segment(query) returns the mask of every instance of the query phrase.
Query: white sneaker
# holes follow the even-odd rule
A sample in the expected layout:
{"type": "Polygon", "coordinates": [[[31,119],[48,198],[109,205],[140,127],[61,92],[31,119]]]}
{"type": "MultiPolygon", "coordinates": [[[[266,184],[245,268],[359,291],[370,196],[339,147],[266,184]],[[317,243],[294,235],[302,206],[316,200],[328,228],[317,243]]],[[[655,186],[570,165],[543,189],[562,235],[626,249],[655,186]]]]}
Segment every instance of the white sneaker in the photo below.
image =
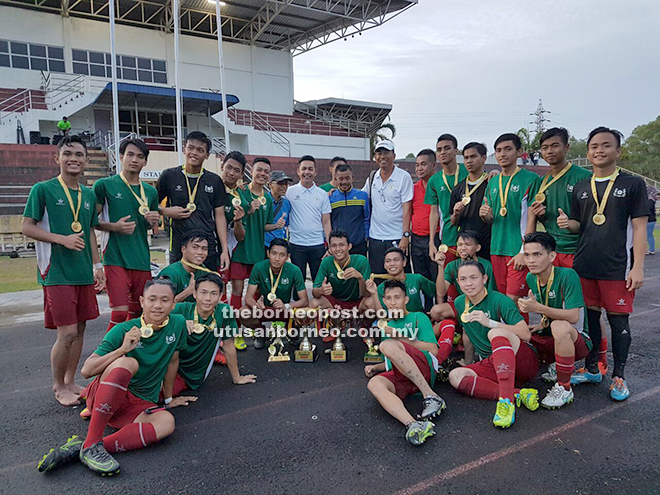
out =
{"type": "Polygon", "coordinates": [[[541,375],[541,378],[545,381],[549,383],[555,383],[557,380],[556,363],[552,362],[548,367],[547,371],[541,375]]]}
{"type": "Polygon", "coordinates": [[[549,409],[557,409],[573,401],[574,399],[574,394],[572,389],[566,390],[563,386],[557,383],[550,389],[549,389],[547,394],[541,402],[542,406],[549,409]]]}

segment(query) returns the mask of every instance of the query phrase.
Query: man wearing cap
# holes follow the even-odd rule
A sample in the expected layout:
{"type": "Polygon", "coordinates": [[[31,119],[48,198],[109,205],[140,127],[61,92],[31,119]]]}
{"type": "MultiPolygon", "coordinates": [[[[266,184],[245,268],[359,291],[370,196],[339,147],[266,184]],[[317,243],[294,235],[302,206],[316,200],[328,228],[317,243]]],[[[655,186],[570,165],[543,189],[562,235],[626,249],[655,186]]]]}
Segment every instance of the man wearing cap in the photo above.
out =
{"type": "MultiPolygon", "coordinates": [[[[370,198],[372,215],[369,231],[369,245],[368,249],[371,272],[376,273],[383,273],[384,267],[384,253],[389,247],[396,246],[407,252],[410,243],[411,207],[413,195],[413,182],[410,174],[394,165],[395,153],[394,143],[390,140],[383,140],[376,145],[374,159],[378,165],[379,169],[371,172],[363,188],[370,198]]],[[[405,269],[409,273],[409,264],[405,269]]]]}
{"type": "Polygon", "coordinates": [[[291,209],[291,202],[285,197],[289,186],[294,181],[285,172],[278,170],[272,172],[270,178],[270,194],[273,204],[273,220],[276,224],[280,218],[284,218],[285,226],[281,228],[265,233],[265,245],[268,249],[272,240],[278,238],[288,240],[288,234],[289,220],[291,209]]]}

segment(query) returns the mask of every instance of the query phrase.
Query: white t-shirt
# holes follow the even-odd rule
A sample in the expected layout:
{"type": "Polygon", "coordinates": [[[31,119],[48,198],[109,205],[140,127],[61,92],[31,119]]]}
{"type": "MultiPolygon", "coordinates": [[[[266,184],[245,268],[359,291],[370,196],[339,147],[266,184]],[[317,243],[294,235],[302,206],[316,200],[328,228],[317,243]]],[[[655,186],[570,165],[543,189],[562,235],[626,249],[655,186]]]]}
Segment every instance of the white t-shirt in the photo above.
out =
{"type": "Polygon", "coordinates": [[[403,203],[413,200],[413,180],[409,173],[395,165],[392,174],[387,181],[383,182],[380,169],[374,176],[371,191],[369,189],[369,177],[365,183],[363,189],[371,198],[371,220],[369,237],[378,240],[400,240],[403,235],[403,203]]]}
{"type": "Polygon", "coordinates": [[[332,210],[327,193],[314,184],[310,188],[306,188],[299,183],[288,188],[286,195],[291,204],[291,212],[289,218],[289,241],[293,244],[305,246],[316,246],[324,244],[325,240],[322,218],[322,214],[330,214],[332,210]]]}

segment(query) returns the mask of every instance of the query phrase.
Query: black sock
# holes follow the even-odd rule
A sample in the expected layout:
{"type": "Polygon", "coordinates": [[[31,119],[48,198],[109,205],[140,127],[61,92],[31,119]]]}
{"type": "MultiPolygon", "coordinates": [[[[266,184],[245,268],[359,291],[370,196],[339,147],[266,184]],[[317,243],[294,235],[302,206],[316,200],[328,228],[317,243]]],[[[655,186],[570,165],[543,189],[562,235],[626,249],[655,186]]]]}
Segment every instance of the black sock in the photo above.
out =
{"type": "Polygon", "coordinates": [[[631,336],[629,322],[629,315],[619,315],[607,314],[610,325],[612,334],[612,348],[614,360],[614,366],[612,376],[617,377],[624,378],[624,370],[626,363],[631,340],[631,336]]]}
{"type": "Polygon", "coordinates": [[[598,373],[598,365],[599,351],[602,338],[602,332],[600,322],[601,310],[587,309],[588,329],[592,344],[592,349],[585,359],[585,366],[590,373],[598,373]]]}

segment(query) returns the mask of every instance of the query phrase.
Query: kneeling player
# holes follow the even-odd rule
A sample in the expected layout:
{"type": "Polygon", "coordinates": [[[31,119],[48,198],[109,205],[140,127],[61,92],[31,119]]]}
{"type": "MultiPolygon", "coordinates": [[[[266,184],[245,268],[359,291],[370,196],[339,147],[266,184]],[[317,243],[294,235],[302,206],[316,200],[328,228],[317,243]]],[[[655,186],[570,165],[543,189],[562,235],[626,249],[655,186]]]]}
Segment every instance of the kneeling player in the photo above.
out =
{"type": "Polygon", "coordinates": [[[189,302],[194,302],[193,292],[195,279],[206,273],[212,272],[203,265],[208,255],[208,240],[202,231],[198,230],[190,230],[184,235],[181,242],[181,247],[182,259],[167,266],[158,274],[158,278],[165,278],[171,281],[175,294],[175,303],[186,301],[189,302]]]}
{"type": "MultiPolygon", "coordinates": [[[[404,282],[396,280],[389,280],[384,283],[384,303],[390,311],[406,315],[401,318],[389,320],[379,349],[386,358],[384,363],[365,366],[364,371],[369,380],[368,389],[388,413],[406,426],[405,438],[412,445],[420,445],[430,436],[434,435],[433,424],[430,420],[446,408],[444,400],[435,393],[432,388],[436,378],[438,363],[436,356],[438,349],[430,320],[425,314],[418,312],[406,313],[405,308],[409,300],[404,282]],[[424,398],[422,412],[417,420],[408,412],[403,403],[404,398],[417,392],[421,392],[424,398]]],[[[372,299],[379,296],[372,282],[372,299]]]]}
{"type": "Polygon", "coordinates": [[[538,408],[538,392],[534,389],[515,389],[536,377],[539,365],[538,358],[529,343],[531,336],[530,330],[511,299],[498,292],[488,292],[485,287],[487,279],[483,265],[473,260],[463,261],[458,271],[458,281],[464,294],[458,297],[455,302],[464,329],[465,360],[466,366],[452,370],[449,375],[450,384],[462,393],[482,399],[494,400],[499,399],[493,421],[494,426],[509,428],[515,421],[515,398],[519,407],[521,402],[532,411],[538,408]],[[475,350],[482,360],[472,365],[475,350]]]}
{"type": "Polygon", "coordinates": [[[518,308],[525,313],[538,313],[543,315],[540,325],[532,329],[531,343],[538,350],[540,361],[548,363],[556,363],[554,374],[552,367],[543,377],[557,382],[540,403],[547,408],[558,408],[573,401],[574,396],[570,383],[575,361],[585,358],[591,349],[581,285],[579,277],[573,269],[554,266],[556,242],[547,232],[538,232],[524,236],[524,251],[525,261],[530,272],[527,276],[527,283],[530,288],[529,298],[518,300],[518,308]]]}
{"type": "Polygon", "coordinates": [[[187,346],[179,353],[178,374],[176,364],[172,362],[172,367],[169,372],[175,376],[174,380],[164,380],[163,395],[166,401],[188,389],[197,390],[207,378],[213,366],[214,359],[222,340],[230,342],[223,345],[229,370],[234,384],[242,385],[256,382],[256,376],[251,374],[242,376],[239,371],[236,348],[233,344],[233,337],[238,334],[237,324],[231,306],[219,303],[224,284],[218,274],[208,273],[197,279],[194,292],[195,303],[186,302],[178,303],[172,313],[185,316],[188,326],[187,346]],[[174,388],[167,388],[170,384],[174,388]]]}
{"type": "MultiPolygon", "coordinates": [[[[49,452],[38,465],[38,469],[44,473],[77,458],[91,470],[102,475],[111,475],[119,473],[120,465],[110,454],[143,448],[172,434],[175,427],[174,417],[166,409],[149,414],[145,411],[156,406],[161,386],[171,361],[178,361],[178,354],[186,345],[186,322],[181,315],[169,315],[174,306],[174,293],[171,283],[165,280],[153,280],[147,282],[140,300],[143,311],[142,317],[118,324],[107,333],[99,346],[83,365],[81,373],[85,378],[96,376],[84,392],[91,415],[88,432],[84,442],[75,435],[64,445],[49,452]],[[119,430],[103,438],[106,425],[119,430]]],[[[171,408],[196,400],[196,397],[180,397],[170,401],[166,407],[171,408]]]]}

